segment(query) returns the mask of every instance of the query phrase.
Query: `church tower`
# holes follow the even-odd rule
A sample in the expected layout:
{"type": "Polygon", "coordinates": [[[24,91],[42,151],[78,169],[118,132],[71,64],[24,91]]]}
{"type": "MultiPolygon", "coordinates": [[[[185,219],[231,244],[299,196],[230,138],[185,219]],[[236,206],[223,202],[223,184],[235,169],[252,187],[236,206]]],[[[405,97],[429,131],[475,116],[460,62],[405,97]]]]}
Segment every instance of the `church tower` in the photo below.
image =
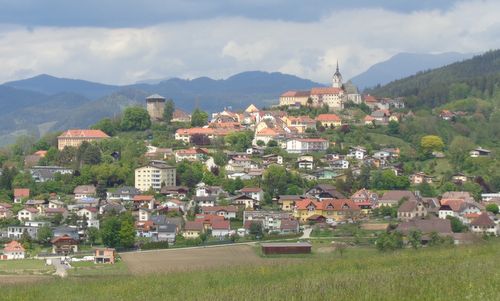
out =
{"type": "Polygon", "coordinates": [[[332,83],[332,87],[337,88],[342,88],[342,76],[340,72],[339,71],[338,60],[337,63],[336,71],[333,76],[332,83]]]}

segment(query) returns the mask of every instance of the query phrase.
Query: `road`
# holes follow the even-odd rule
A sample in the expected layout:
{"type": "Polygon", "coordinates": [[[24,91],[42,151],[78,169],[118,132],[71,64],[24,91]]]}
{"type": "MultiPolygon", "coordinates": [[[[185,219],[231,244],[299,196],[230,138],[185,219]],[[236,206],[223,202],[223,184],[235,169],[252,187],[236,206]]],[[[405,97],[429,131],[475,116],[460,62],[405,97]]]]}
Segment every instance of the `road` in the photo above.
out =
{"type": "Polygon", "coordinates": [[[299,238],[302,239],[309,239],[310,237],[310,235],[313,229],[310,226],[309,228],[305,228],[303,231],[303,235],[299,238]]]}
{"type": "Polygon", "coordinates": [[[52,263],[56,269],[56,270],[55,274],[61,277],[66,277],[67,275],[67,271],[65,270],[69,269],[69,265],[68,267],[67,265],[62,263],[60,258],[53,258],[51,259],[52,263]]]}

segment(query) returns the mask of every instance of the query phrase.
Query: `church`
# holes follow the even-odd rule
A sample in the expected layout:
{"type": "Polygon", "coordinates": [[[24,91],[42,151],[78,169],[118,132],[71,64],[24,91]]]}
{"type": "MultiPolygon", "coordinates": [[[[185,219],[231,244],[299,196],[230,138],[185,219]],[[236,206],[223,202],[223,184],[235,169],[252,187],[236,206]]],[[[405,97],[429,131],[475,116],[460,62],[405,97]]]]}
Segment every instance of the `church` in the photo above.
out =
{"type": "Polygon", "coordinates": [[[280,106],[287,106],[296,105],[317,107],[321,107],[327,105],[331,111],[343,110],[345,102],[352,101],[356,103],[360,102],[361,98],[355,86],[349,82],[345,84],[343,82],[342,76],[339,70],[338,61],[337,63],[336,71],[332,78],[332,83],[331,87],[317,87],[307,91],[287,91],[280,96],[280,106]]]}

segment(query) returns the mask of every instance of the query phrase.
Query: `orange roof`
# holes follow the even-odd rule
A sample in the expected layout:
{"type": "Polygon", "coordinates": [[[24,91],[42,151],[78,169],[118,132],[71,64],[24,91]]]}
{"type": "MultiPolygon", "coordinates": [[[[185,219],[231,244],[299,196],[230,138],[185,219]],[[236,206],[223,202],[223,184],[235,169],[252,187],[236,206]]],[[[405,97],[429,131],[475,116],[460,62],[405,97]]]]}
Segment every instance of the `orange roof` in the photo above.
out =
{"type": "Polygon", "coordinates": [[[465,201],[462,199],[443,199],[440,201],[441,205],[447,205],[454,211],[459,211],[460,209],[460,208],[465,201]]]}
{"type": "Polygon", "coordinates": [[[300,138],[295,140],[298,140],[296,141],[305,142],[311,143],[318,142],[327,142],[327,140],[320,138],[300,138]]]}
{"type": "Polygon", "coordinates": [[[375,119],[375,118],[369,115],[365,116],[364,119],[365,123],[367,121],[374,121],[375,119]]]}
{"type": "Polygon", "coordinates": [[[311,95],[315,95],[332,94],[340,94],[342,93],[342,89],[338,88],[328,87],[319,87],[317,88],[312,88],[311,91],[311,95]]]}
{"type": "Polygon", "coordinates": [[[335,114],[321,114],[317,116],[316,120],[321,122],[322,121],[326,121],[324,122],[332,121],[339,122],[342,120],[335,114]]]}
{"type": "Polygon", "coordinates": [[[305,200],[296,201],[296,206],[297,210],[306,210],[312,204],[316,209],[321,210],[343,211],[350,210],[360,210],[359,206],[356,203],[349,199],[331,199],[320,201],[322,202],[309,199],[303,199],[305,200]]]}
{"type": "Polygon", "coordinates": [[[279,135],[276,131],[270,128],[265,128],[263,129],[257,133],[257,136],[268,136],[275,137],[279,135]]]}
{"type": "Polygon", "coordinates": [[[30,193],[30,189],[26,188],[15,188],[14,191],[14,197],[29,197],[30,193]]]}
{"type": "Polygon", "coordinates": [[[214,134],[215,130],[213,128],[209,128],[193,127],[195,128],[191,128],[185,129],[187,128],[182,128],[177,130],[176,133],[182,135],[188,135],[203,134],[207,135],[214,134]]]}
{"type": "Polygon", "coordinates": [[[295,97],[297,92],[298,91],[288,91],[282,94],[281,93],[281,97],[295,97]]]}
{"type": "Polygon", "coordinates": [[[230,230],[230,222],[227,220],[216,220],[218,221],[213,221],[211,226],[213,230],[214,229],[217,229],[222,230],[222,229],[226,230],[230,230]]]}
{"type": "Polygon", "coordinates": [[[374,96],[370,95],[365,95],[364,97],[364,101],[367,102],[377,102],[377,100],[374,96]]]}
{"type": "Polygon", "coordinates": [[[15,241],[11,241],[10,243],[5,244],[4,251],[5,252],[20,252],[20,251],[24,252],[25,250],[23,246],[19,242],[15,241]]]}
{"type": "Polygon", "coordinates": [[[154,199],[154,196],[152,195],[136,195],[135,197],[134,195],[133,201],[135,202],[150,201],[154,199]]]}
{"type": "Polygon", "coordinates": [[[65,132],[58,137],[59,138],[110,138],[107,134],[100,130],[79,129],[70,129],[65,132]]]}
{"type": "Polygon", "coordinates": [[[34,153],[34,155],[36,155],[40,157],[45,157],[47,153],[47,151],[45,150],[40,150],[34,153]]]}

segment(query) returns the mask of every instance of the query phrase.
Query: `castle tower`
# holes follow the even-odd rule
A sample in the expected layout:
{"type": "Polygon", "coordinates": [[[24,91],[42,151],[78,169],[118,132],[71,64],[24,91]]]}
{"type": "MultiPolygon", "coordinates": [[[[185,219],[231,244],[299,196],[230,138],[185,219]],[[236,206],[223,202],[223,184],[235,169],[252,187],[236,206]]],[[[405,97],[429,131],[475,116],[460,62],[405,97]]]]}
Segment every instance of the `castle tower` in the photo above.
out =
{"type": "Polygon", "coordinates": [[[337,63],[336,71],[333,76],[332,83],[332,87],[337,88],[341,88],[343,83],[342,76],[340,72],[339,71],[338,60],[337,63]]]}
{"type": "Polygon", "coordinates": [[[163,120],[163,116],[165,103],[165,99],[162,95],[154,94],[146,98],[147,110],[152,122],[156,121],[160,121],[163,120]]]}

